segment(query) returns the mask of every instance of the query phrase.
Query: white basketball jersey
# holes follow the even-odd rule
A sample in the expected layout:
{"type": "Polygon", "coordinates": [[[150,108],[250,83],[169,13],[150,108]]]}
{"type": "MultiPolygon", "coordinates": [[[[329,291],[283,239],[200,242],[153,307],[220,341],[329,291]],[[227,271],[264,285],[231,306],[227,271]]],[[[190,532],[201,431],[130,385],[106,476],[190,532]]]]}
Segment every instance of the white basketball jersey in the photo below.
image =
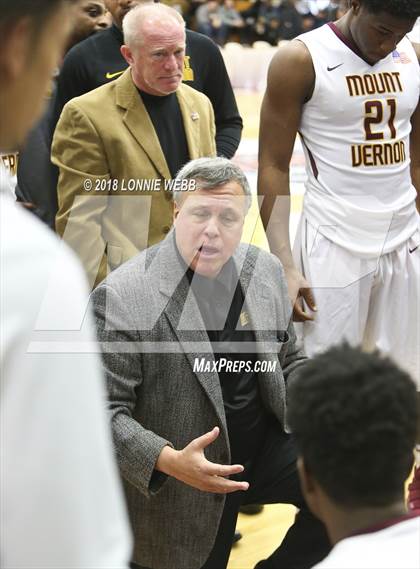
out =
{"type": "Polygon", "coordinates": [[[420,517],[412,517],[408,515],[406,519],[377,530],[349,537],[338,542],[327,557],[312,569],[418,569],[420,565],[420,549],[419,545],[420,517]]]}
{"type": "Polygon", "coordinates": [[[312,97],[304,106],[299,130],[303,141],[308,178],[304,200],[304,214],[310,223],[329,239],[361,256],[372,257],[393,250],[410,237],[418,228],[419,218],[415,206],[416,191],[411,181],[409,136],[411,129],[410,119],[419,102],[420,90],[420,67],[414,48],[408,39],[404,38],[398,45],[396,50],[374,65],[367,63],[350,45],[334,24],[328,24],[296,38],[305,44],[311,54],[316,78],[312,97]]]}

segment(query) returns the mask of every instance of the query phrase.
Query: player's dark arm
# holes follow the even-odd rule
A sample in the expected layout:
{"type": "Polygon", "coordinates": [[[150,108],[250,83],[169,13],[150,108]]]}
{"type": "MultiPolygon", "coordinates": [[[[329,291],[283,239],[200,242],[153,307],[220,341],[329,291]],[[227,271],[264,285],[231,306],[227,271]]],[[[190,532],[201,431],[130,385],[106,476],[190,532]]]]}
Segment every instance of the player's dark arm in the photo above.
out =
{"type": "Polygon", "coordinates": [[[258,193],[263,198],[261,206],[261,217],[265,228],[272,253],[279,257],[285,270],[291,299],[294,304],[294,315],[296,320],[305,320],[312,319],[311,314],[303,309],[301,301],[297,298],[299,294],[303,296],[311,308],[315,307],[308,284],[296,268],[292,257],[289,233],[290,199],[289,166],[304,104],[310,97],[313,89],[315,77],[311,56],[302,42],[293,41],[279,49],[269,68],[267,88],[262,105],[260,127],[258,193]]]}
{"type": "MultiPolygon", "coordinates": [[[[420,100],[417,108],[413,115],[411,120],[412,124],[412,130],[410,140],[411,173],[412,181],[417,193],[416,203],[418,212],[420,213],[420,100]]],[[[419,59],[419,66],[420,64],[420,44],[413,44],[419,59]]]]}
{"type": "Polygon", "coordinates": [[[213,50],[212,57],[207,58],[211,69],[208,74],[207,72],[203,91],[209,98],[212,103],[215,114],[217,155],[232,158],[236,151],[240,143],[243,124],[237,106],[234,94],[220,50],[216,45],[209,41],[213,45],[208,48],[213,50]]]}

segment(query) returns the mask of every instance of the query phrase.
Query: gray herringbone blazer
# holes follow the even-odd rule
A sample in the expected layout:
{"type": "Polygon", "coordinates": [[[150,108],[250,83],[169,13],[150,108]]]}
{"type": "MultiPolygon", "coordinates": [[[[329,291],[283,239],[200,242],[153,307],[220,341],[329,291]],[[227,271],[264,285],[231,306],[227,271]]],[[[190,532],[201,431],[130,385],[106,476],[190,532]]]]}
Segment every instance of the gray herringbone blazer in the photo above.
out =
{"type": "MultiPolygon", "coordinates": [[[[99,337],[102,346],[116,451],[125,488],[135,541],[133,560],[138,564],[155,569],[197,569],[203,565],[214,543],[225,500],[224,496],[199,491],[153,470],[163,446],[170,444],[180,449],[218,424],[221,430],[219,437],[205,452],[209,460],[220,463],[230,463],[230,451],[220,383],[216,372],[192,372],[195,358],[213,359],[212,349],[197,305],[177,255],[172,231],[163,242],[142,252],[112,273],[92,294],[99,337]]],[[[290,323],[291,309],[282,268],[276,257],[252,246],[241,244],[235,253],[234,259],[245,295],[248,313],[256,336],[257,349],[267,360],[280,362],[275,372],[259,373],[260,391],[265,406],[283,423],[285,412],[285,382],[305,358],[296,346],[293,327],[290,323]]]]}

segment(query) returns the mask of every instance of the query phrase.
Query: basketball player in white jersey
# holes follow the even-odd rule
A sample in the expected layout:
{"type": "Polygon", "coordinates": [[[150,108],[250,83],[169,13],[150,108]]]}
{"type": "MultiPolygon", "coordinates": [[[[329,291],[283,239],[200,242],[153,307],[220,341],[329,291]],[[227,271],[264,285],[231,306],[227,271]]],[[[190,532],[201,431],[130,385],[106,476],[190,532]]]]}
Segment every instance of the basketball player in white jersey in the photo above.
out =
{"type": "Polygon", "coordinates": [[[418,569],[420,565],[420,516],[413,512],[407,513],[404,501],[404,485],[413,463],[412,448],[414,444],[419,416],[416,407],[416,388],[410,377],[389,359],[344,345],[334,347],[310,360],[289,388],[288,422],[293,431],[299,454],[298,467],[302,488],[311,511],[325,524],[333,548],[330,554],[312,569],[418,569]]]}
{"type": "Polygon", "coordinates": [[[412,44],[406,37],[420,15],[420,0],[350,0],[348,12],[337,21],[305,34],[279,49],[270,66],[267,91],[262,106],[259,175],[259,194],[264,197],[261,212],[272,252],[280,258],[284,267],[294,308],[295,320],[302,321],[305,350],[310,356],[344,339],[367,350],[376,348],[390,355],[414,377],[420,389],[420,236],[419,232],[420,188],[420,45],[412,44]],[[297,132],[300,133],[306,157],[307,181],[300,227],[292,256],[289,238],[289,214],[290,208],[289,165],[297,132]]]}

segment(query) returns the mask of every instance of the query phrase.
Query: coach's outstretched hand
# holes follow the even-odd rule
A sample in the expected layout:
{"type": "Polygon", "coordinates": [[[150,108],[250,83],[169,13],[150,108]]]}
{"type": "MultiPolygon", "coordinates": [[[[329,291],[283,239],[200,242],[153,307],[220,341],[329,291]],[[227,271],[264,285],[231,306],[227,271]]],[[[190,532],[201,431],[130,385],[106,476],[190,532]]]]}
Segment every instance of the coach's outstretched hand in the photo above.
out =
{"type": "Polygon", "coordinates": [[[183,449],[179,451],[167,446],[163,448],[156,464],[156,470],[160,471],[202,491],[225,494],[241,490],[243,491],[249,489],[249,483],[244,481],[236,481],[230,480],[226,477],[243,472],[244,468],[242,465],[224,465],[213,463],[207,460],[204,453],[205,448],[215,441],[219,434],[219,428],[215,427],[213,430],[193,440],[183,449]]]}

